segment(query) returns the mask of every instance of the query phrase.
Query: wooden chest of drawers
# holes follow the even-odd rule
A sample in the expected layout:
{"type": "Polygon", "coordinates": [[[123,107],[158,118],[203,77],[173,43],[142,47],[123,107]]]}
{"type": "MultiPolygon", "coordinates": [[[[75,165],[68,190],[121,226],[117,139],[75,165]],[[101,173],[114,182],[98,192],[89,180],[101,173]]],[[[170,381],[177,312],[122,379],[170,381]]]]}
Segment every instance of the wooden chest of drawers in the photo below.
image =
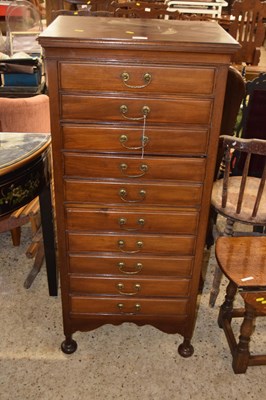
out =
{"type": "Polygon", "coordinates": [[[78,17],[61,17],[56,19],[38,39],[45,51],[50,97],[58,245],[65,338],[61,349],[67,353],[75,352],[77,345],[71,336],[76,330],[87,331],[106,323],[119,324],[131,321],[139,325],[150,324],[165,332],[181,334],[184,338],[178,352],[185,357],[193,353],[191,342],[195,321],[196,305],[221,116],[228,67],[231,56],[239,45],[215,23],[78,17]]]}

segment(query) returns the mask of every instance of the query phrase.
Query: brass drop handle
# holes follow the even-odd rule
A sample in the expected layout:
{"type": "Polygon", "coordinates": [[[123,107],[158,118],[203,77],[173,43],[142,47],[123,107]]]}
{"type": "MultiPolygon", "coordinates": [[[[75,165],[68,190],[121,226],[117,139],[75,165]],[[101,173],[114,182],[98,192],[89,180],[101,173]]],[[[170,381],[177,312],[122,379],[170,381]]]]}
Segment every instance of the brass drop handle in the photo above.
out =
{"type": "Polygon", "coordinates": [[[145,136],[141,137],[140,142],[141,140],[141,145],[139,146],[133,147],[135,146],[127,146],[126,144],[128,141],[128,136],[124,134],[122,134],[119,139],[119,140],[123,147],[129,150],[140,150],[144,148],[147,144],[149,141],[149,137],[145,136]]]}
{"type": "Polygon", "coordinates": [[[118,265],[119,270],[124,274],[128,275],[132,275],[137,274],[142,270],[143,266],[143,264],[138,262],[135,264],[133,266],[135,270],[131,271],[131,270],[126,269],[127,267],[125,263],[123,262],[119,262],[118,265]]]}
{"type": "Polygon", "coordinates": [[[122,303],[118,303],[117,306],[118,307],[120,311],[122,311],[124,307],[124,304],[122,303]]]}
{"type": "Polygon", "coordinates": [[[151,83],[152,79],[152,77],[150,73],[144,73],[143,78],[144,84],[140,85],[131,85],[127,83],[130,79],[130,74],[127,72],[123,72],[121,75],[122,82],[123,82],[126,87],[136,89],[141,89],[146,87],[151,83]]]}
{"type": "Polygon", "coordinates": [[[132,296],[135,295],[140,292],[141,288],[141,285],[137,283],[134,286],[134,292],[126,292],[122,291],[124,290],[124,285],[123,283],[119,283],[118,282],[117,287],[119,294],[128,296],[132,296]]]}
{"type": "Polygon", "coordinates": [[[140,117],[129,117],[125,115],[128,113],[128,107],[125,105],[121,105],[120,107],[120,111],[122,115],[125,119],[132,120],[141,120],[151,112],[150,107],[146,106],[146,105],[142,107],[142,116],[140,117]]]}
{"type": "Polygon", "coordinates": [[[132,203],[136,203],[144,201],[146,196],[146,191],[142,189],[139,191],[140,199],[135,200],[131,200],[127,199],[127,193],[126,189],[123,188],[119,190],[119,194],[122,201],[123,200],[125,202],[132,203]]]}
{"type": "Polygon", "coordinates": [[[118,243],[118,247],[121,252],[129,254],[139,253],[142,250],[143,246],[143,242],[141,241],[137,241],[136,244],[137,250],[125,250],[126,244],[127,243],[123,240],[119,240],[118,243]]]}
{"type": "Polygon", "coordinates": [[[139,225],[135,228],[128,228],[125,226],[127,222],[127,219],[125,218],[119,218],[118,222],[121,229],[125,230],[126,231],[137,231],[140,229],[138,228],[143,228],[144,224],[145,224],[145,220],[143,218],[139,218],[137,221],[137,225],[139,225]]]}
{"type": "Polygon", "coordinates": [[[139,174],[132,175],[124,173],[127,171],[128,167],[129,166],[125,163],[121,163],[120,165],[120,169],[124,176],[128,177],[129,178],[138,178],[144,176],[148,170],[148,166],[146,164],[142,164],[139,166],[139,170],[142,172],[139,174]]]}
{"type": "MultiPolygon", "coordinates": [[[[124,303],[118,303],[117,305],[118,309],[122,312],[124,309],[124,303]]],[[[138,302],[136,305],[135,303],[135,310],[136,312],[140,312],[141,310],[141,306],[138,302]]]]}

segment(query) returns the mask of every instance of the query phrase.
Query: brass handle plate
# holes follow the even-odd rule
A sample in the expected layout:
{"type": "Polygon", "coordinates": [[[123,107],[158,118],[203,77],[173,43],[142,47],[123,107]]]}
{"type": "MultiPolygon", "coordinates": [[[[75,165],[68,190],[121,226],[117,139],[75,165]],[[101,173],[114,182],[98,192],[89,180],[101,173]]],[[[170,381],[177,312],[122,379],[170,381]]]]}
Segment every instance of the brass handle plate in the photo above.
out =
{"type": "Polygon", "coordinates": [[[147,144],[149,141],[149,137],[147,136],[143,136],[143,138],[141,138],[141,146],[135,146],[137,147],[131,146],[127,146],[126,144],[128,141],[128,136],[124,134],[120,136],[119,140],[123,147],[129,150],[140,150],[144,148],[147,144]]]}
{"type": "MultiPolygon", "coordinates": [[[[119,311],[127,313],[133,314],[132,312],[128,312],[125,310],[124,312],[124,307],[125,307],[124,303],[119,303],[118,302],[117,307],[119,310],[119,311]]],[[[134,309],[135,307],[135,312],[140,312],[141,310],[141,304],[137,303],[136,302],[134,309]]]]}
{"type": "Polygon", "coordinates": [[[136,244],[137,250],[125,250],[126,244],[127,243],[123,240],[119,240],[118,243],[118,247],[121,252],[129,254],[133,254],[138,253],[142,250],[143,246],[143,242],[141,241],[137,241],[136,244]]]}
{"type": "Polygon", "coordinates": [[[126,174],[126,172],[128,169],[128,165],[125,163],[121,163],[120,165],[120,169],[123,175],[128,178],[138,178],[144,176],[148,170],[148,165],[144,164],[142,164],[139,166],[139,170],[142,172],[139,174],[133,174],[135,175],[126,174]]]}
{"type": "Polygon", "coordinates": [[[122,229],[126,231],[137,231],[145,225],[145,220],[143,218],[139,218],[137,221],[137,227],[133,228],[126,228],[127,220],[126,218],[119,218],[118,222],[121,229],[122,229]]]}
{"type": "Polygon", "coordinates": [[[141,289],[141,285],[138,283],[137,282],[134,286],[134,291],[132,292],[127,292],[123,291],[124,289],[124,284],[122,283],[118,283],[117,285],[117,289],[119,293],[119,294],[129,296],[133,296],[139,293],[141,289]]]}
{"type": "Polygon", "coordinates": [[[124,274],[128,275],[132,275],[137,274],[143,269],[143,264],[139,262],[133,265],[134,270],[129,270],[124,262],[119,262],[118,265],[119,270],[124,274]]]}
{"type": "Polygon", "coordinates": [[[142,189],[139,191],[140,199],[135,200],[131,200],[127,199],[127,193],[126,189],[123,188],[119,190],[119,194],[122,201],[129,203],[136,203],[144,201],[146,197],[146,191],[143,189],[142,189]]]}
{"type": "Polygon", "coordinates": [[[124,85],[129,88],[137,89],[141,89],[146,87],[151,83],[152,79],[152,75],[149,73],[144,73],[143,78],[144,84],[140,85],[131,85],[127,82],[130,80],[130,75],[128,72],[124,72],[121,74],[121,78],[124,85]]]}
{"type": "Polygon", "coordinates": [[[140,117],[128,117],[126,114],[128,113],[128,109],[127,105],[121,105],[120,107],[120,111],[123,117],[128,120],[132,120],[134,121],[139,120],[143,120],[150,112],[151,111],[149,106],[143,106],[141,112],[142,112],[142,116],[140,117]]]}

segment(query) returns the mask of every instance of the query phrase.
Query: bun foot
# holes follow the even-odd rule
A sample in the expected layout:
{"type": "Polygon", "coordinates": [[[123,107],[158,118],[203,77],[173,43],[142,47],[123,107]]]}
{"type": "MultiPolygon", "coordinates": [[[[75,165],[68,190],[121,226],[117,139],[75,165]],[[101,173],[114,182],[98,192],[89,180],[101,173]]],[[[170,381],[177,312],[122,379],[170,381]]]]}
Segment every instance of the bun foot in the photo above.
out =
{"type": "Polygon", "coordinates": [[[77,348],[77,342],[72,339],[67,339],[63,341],[61,345],[61,350],[66,354],[71,354],[75,352],[77,348]]]}
{"type": "Polygon", "coordinates": [[[186,358],[190,357],[194,353],[194,349],[190,342],[190,340],[186,339],[184,339],[183,343],[179,345],[178,350],[179,354],[183,357],[186,358]]]}

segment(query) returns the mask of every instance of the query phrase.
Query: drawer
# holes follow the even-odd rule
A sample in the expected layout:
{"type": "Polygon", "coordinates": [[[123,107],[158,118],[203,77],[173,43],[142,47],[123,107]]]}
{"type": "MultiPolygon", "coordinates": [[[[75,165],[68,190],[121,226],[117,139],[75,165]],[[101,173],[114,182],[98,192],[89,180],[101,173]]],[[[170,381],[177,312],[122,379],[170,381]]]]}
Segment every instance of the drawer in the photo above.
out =
{"type": "Polygon", "coordinates": [[[196,182],[201,182],[204,180],[206,160],[205,158],[164,158],[154,157],[150,158],[146,157],[142,158],[138,157],[124,157],[120,156],[118,157],[90,155],[79,153],[64,153],[64,172],[66,176],[73,177],[122,179],[126,178],[134,180],[138,178],[142,180],[164,179],[165,180],[178,180],[196,182]]]}
{"type": "Polygon", "coordinates": [[[101,231],[116,232],[114,231],[126,232],[161,233],[184,234],[195,234],[197,229],[198,219],[198,213],[195,211],[181,211],[177,212],[173,211],[167,211],[161,212],[145,210],[130,207],[126,212],[124,209],[87,209],[67,208],[66,213],[67,229],[71,231],[101,231]]]}
{"type": "Polygon", "coordinates": [[[157,276],[183,276],[190,277],[192,272],[193,262],[193,257],[189,256],[183,257],[159,257],[135,254],[128,255],[124,254],[118,255],[109,255],[77,254],[71,253],[69,256],[69,269],[71,273],[102,275],[119,275],[130,276],[134,275],[157,276]]]}
{"type": "Polygon", "coordinates": [[[74,275],[70,275],[69,279],[70,291],[72,293],[84,293],[90,295],[100,295],[128,296],[141,297],[145,296],[164,297],[181,297],[188,296],[190,288],[190,279],[170,279],[172,280],[161,278],[153,279],[149,278],[133,277],[128,278],[124,277],[107,277],[103,278],[99,277],[87,277],[74,275]]]}
{"type": "Polygon", "coordinates": [[[155,98],[145,97],[133,97],[127,98],[115,96],[71,95],[61,94],[61,117],[66,120],[94,121],[111,122],[124,122],[129,121],[143,125],[143,116],[147,110],[149,110],[146,120],[146,124],[157,123],[172,124],[170,123],[187,124],[196,124],[209,125],[211,118],[213,100],[209,98],[177,97],[167,97],[155,98]]]}
{"type": "Polygon", "coordinates": [[[173,68],[165,66],[156,67],[148,65],[144,66],[102,64],[76,63],[68,63],[64,62],[59,64],[60,74],[60,88],[66,90],[91,91],[135,91],[155,93],[155,92],[176,93],[203,94],[209,94],[213,93],[214,83],[215,69],[206,67],[177,67],[173,68]]]}
{"type": "MultiPolygon", "coordinates": [[[[68,150],[84,151],[91,152],[97,152],[142,154],[142,127],[135,128],[131,126],[105,125],[74,125],[70,124],[62,126],[63,147],[68,150]]],[[[144,154],[165,154],[169,155],[173,154],[192,155],[205,155],[208,139],[208,130],[201,128],[171,128],[167,126],[163,128],[146,126],[145,133],[144,154]]]]}
{"type": "Polygon", "coordinates": [[[154,183],[134,183],[126,181],[124,182],[110,182],[79,180],[75,180],[65,179],[65,198],[67,202],[88,203],[119,204],[142,205],[147,205],[172,206],[176,207],[180,206],[187,207],[199,207],[201,202],[202,190],[202,185],[183,182],[177,182],[173,184],[161,181],[154,183]]]}
{"type": "Polygon", "coordinates": [[[181,255],[193,255],[195,250],[195,243],[196,241],[194,236],[187,236],[167,235],[163,237],[161,234],[153,235],[115,234],[105,234],[99,235],[91,233],[75,233],[71,232],[67,234],[68,238],[68,246],[70,252],[107,252],[118,253],[126,255],[137,254],[150,254],[181,255]]]}
{"type": "Polygon", "coordinates": [[[128,314],[151,315],[159,315],[162,317],[169,315],[175,315],[173,316],[187,315],[188,299],[165,299],[163,300],[155,298],[151,298],[147,299],[143,298],[136,299],[132,299],[120,297],[114,298],[107,297],[79,296],[70,296],[70,312],[78,314],[128,314]]]}

